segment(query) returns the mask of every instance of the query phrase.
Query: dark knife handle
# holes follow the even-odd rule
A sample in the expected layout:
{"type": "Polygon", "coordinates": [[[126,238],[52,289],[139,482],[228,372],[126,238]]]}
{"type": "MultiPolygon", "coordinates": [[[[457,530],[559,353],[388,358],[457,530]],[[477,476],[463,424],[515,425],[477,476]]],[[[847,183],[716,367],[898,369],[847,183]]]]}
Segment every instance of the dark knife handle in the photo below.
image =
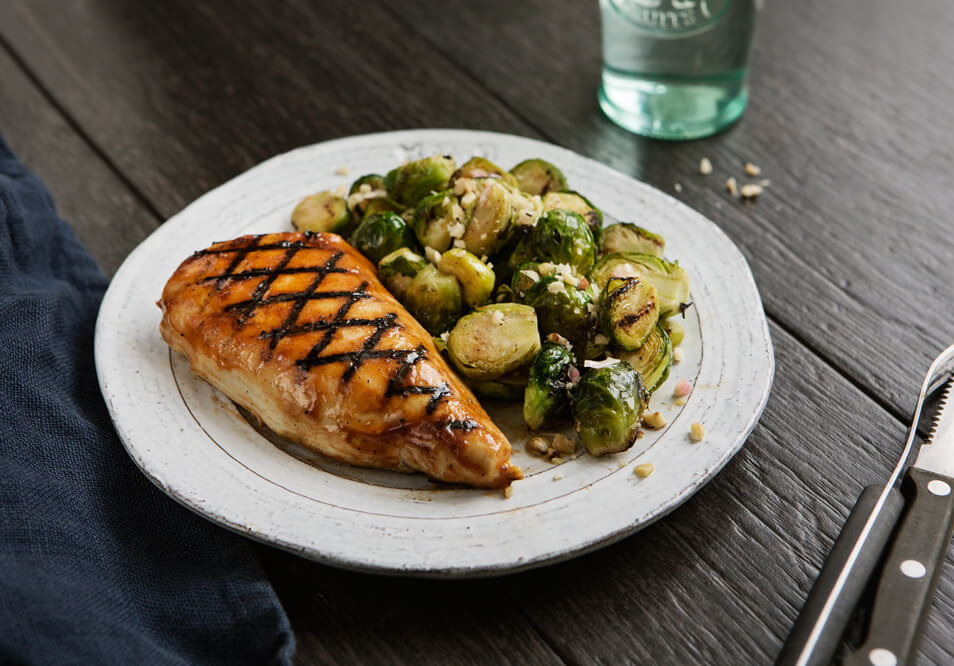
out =
{"type": "Polygon", "coordinates": [[[895,488],[891,489],[874,522],[863,547],[851,568],[827,618],[822,617],[827,600],[831,595],[839,577],[848,564],[849,557],[877,503],[884,487],[874,485],[866,487],[860,495],[830,553],[776,662],[782,666],[801,664],[816,666],[829,664],[840,642],[853,611],[879,561],[904,505],[903,495],[895,488]],[[813,646],[808,645],[813,629],[820,624],[820,631],[813,646]]]}
{"type": "Polygon", "coordinates": [[[875,594],[865,643],[857,650],[846,657],[843,663],[847,665],[868,665],[880,663],[908,664],[914,661],[918,641],[930,608],[934,591],[949,545],[954,525],[954,479],[912,467],[906,475],[901,489],[910,500],[885,561],[875,594]]]}

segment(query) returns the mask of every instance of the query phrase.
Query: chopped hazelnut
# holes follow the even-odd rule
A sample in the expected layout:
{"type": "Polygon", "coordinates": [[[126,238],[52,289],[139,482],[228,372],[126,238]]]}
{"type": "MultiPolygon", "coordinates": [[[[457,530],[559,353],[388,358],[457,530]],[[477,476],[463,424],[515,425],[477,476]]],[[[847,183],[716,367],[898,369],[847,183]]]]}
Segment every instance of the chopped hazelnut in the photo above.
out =
{"type": "Polygon", "coordinates": [[[542,437],[532,437],[527,443],[526,447],[528,451],[542,456],[546,454],[549,449],[549,445],[546,439],[542,437]]]}
{"type": "Polygon", "coordinates": [[[751,162],[747,162],[744,168],[747,175],[752,176],[757,176],[761,174],[761,168],[751,162]]]}
{"type": "Polygon", "coordinates": [[[734,197],[738,195],[738,185],[736,179],[733,177],[729,177],[726,182],[726,187],[730,195],[734,197]]]}
{"type": "Polygon", "coordinates": [[[553,476],[553,481],[559,481],[563,479],[565,475],[558,473],[553,476]]]}
{"type": "Polygon", "coordinates": [[[673,391],[673,396],[678,398],[686,396],[692,391],[692,386],[688,381],[684,379],[680,379],[676,384],[673,391]]]}
{"type": "Polygon", "coordinates": [[[634,474],[640,478],[644,479],[648,477],[653,473],[655,468],[653,464],[649,463],[642,463],[644,464],[637,465],[634,469],[634,474]]]}
{"type": "Polygon", "coordinates": [[[704,157],[700,161],[699,168],[700,174],[704,175],[708,175],[712,173],[713,168],[711,162],[708,158],[704,157]]]}
{"type": "Polygon", "coordinates": [[[507,487],[503,490],[503,494],[504,498],[509,499],[513,496],[513,489],[512,485],[507,487]]]}
{"type": "Polygon", "coordinates": [[[763,188],[761,185],[752,183],[742,186],[741,190],[741,194],[743,198],[748,199],[752,199],[756,198],[763,192],[763,188]]]}
{"type": "Polygon", "coordinates": [[[553,449],[562,454],[572,454],[576,448],[575,442],[571,439],[561,434],[556,434],[551,445],[553,449]]]}
{"type": "Polygon", "coordinates": [[[344,166],[341,166],[336,169],[335,173],[338,175],[345,176],[349,175],[349,171],[348,167],[344,166]]]}
{"type": "Polygon", "coordinates": [[[703,426],[700,423],[696,422],[691,424],[690,431],[690,440],[695,443],[701,442],[704,439],[705,433],[703,426]]]}
{"type": "Polygon", "coordinates": [[[666,426],[667,422],[659,410],[650,414],[646,414],[643,418],[643,423],[648,427],[652,429],[660,429],[666,426]]]}

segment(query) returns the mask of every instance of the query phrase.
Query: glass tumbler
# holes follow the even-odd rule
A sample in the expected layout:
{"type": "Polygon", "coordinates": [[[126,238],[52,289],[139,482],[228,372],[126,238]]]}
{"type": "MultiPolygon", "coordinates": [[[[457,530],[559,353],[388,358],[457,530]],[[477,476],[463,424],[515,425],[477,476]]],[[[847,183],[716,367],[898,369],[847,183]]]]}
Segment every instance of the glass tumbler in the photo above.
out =
{"type": "Polygon", "coordinates": [[[727,127],[740,117],[748,101],[746,80],[759,0],[600,0],[603,65],[599,102],[605,114],[618,125],[641,135],[664,139],[692,139],[711,135],[727,127]]]}

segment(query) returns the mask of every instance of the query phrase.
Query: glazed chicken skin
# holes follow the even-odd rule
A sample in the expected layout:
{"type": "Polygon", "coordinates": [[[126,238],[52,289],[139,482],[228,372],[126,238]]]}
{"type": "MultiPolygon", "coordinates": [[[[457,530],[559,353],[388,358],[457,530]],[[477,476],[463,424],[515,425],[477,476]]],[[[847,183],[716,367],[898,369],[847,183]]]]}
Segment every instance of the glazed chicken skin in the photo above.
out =
{"type": "Polygon", "coordinates": [[[274,432],[331,458],[362,466],[422,472],[435,479],[481,487],[505,487],[522,474],[510,461],[511,445],[468,389],[451,371],[426,331],[379,282],[372,264],[338,235],[305,232],[247,236],[215,244],[185,260],[166,283],[159,305],[163,312],[160,330],[165,342],[189,359],[193,371],[260,419],[274,432]]]}

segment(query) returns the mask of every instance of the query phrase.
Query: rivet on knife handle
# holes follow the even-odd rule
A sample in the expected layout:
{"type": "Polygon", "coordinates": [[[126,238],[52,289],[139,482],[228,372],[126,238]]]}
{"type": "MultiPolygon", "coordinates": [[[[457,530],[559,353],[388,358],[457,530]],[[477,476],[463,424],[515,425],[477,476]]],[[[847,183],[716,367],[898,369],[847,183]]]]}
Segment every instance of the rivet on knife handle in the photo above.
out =
{"type": "Polygon", "coordinates": [[[954,480],[926,471],[912,468],[905,477],[904,492],[911,498],[886,560],[875,595],[865,643],[842,662],[848,665],[890,666],[914,663],[918,639],[932,602],[933,592],[946,555],[954,526],[954,480]]]}

